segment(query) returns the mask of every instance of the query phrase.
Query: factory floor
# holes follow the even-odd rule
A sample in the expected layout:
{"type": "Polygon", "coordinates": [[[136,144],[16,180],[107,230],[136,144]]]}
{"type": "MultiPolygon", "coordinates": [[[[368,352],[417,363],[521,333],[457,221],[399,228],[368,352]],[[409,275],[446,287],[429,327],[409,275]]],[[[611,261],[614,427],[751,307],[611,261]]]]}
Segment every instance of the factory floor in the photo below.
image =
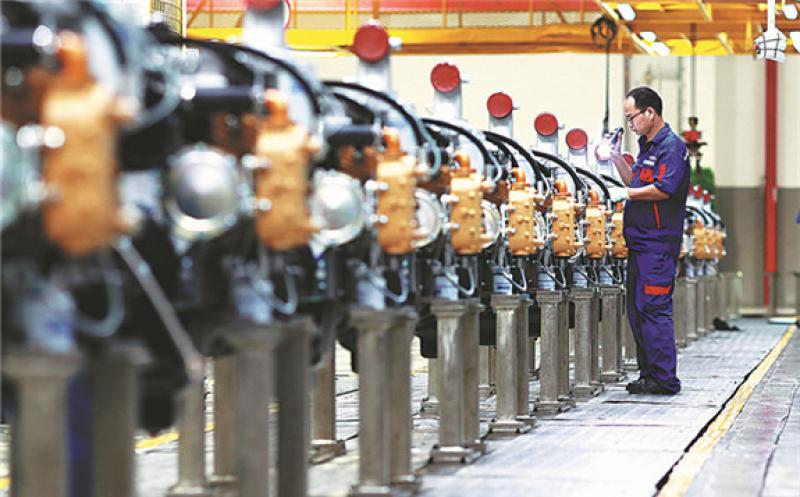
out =
{"type": "MultiPolygon", "coordinates": [[[[736,321],[742,332],[715,332],[679,351],[678,370],[684,389],[674,397],[628,395],[623,384],[611,385],[597,397],[549,420],[540,420],[530,433],[511,438],[488,438],[489,453],[470,466],[427,466],[428,453],[436,441],[437,420],[420,417],[418,408],[427,388],[426,361],[417,355],[413,359],[412,393],[414,410],[413,462],[422,478],[421,497],[643,496],[674,496],[767,497],[800,496],[800,335],[784,325],[771,325],[760,319],[744,319],[736,321]]],[[[349,370],[349,353],[337,351],[337,402],[338,436],[346,440],[346,455],[311,467],[310,492],[311,496],[344,496],[358,475],[358,378],[349,370]]],[[[176,480],[177,444],[174,432],[137,441],[137,488],[139,497],[161,497],[176,480]]],[[[494,396],[481,403],[484,433],[494,407],[494,396]]],[[[212,471],[213,435],[208,433],[208,471],[212,471]]],[[[538,381],[531,382],[531,400],[538,395],[538,381]]],[[[6,496],[8,478],[4,478],[0,494],[6,496]]],[[[627,373],[630,380],[639,377],[635,371],[627,373]]]]}

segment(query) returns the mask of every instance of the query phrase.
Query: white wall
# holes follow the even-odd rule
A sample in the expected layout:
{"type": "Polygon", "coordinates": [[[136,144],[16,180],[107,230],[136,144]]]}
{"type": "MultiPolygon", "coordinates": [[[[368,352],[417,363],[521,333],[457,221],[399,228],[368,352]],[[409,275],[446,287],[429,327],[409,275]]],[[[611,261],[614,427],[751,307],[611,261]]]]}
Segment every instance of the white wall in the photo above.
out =
{"type": "Polygon", "coordinates": [[[787,57],[787,61],[780,65],[778,71],[778,104],[779,108],[778,131],[778,187],[800,188],[800,56],[787,57]]]}
{"type": "MultiPolygon", "coordinates": [[[[574,127],[583,127],[592,138],[600,137],[604,112],[605,57],[596,55],[548,54],[542,55],[417,56],[393,55],[392,66],[395,91],[401,99],[413,103],[422,115],[428,115],[427,108],[432,101],[433,91],[429,78],[431,69],[439,62],[448,61],[457,65],[462,73],[470,82],[463,87],[464,117],[476,126],[488,127],[486,100],[492,93],[502,90],[511,95],[519,109],[515,112],[514,125],[516,138],[526,145],[534,142],[533,119],[539,112],[548,111],[554,113],[567,131],[574,127]]],[[[340,79],[352,77],[356,74],[356,58],[351,56],[342,56],[334,58],[307,58],[317,70],[317,76],[326,79],[340,79]]],[[[622,56],[613,56],[611,69],[610,128],[622,125],[622,56]]]]}

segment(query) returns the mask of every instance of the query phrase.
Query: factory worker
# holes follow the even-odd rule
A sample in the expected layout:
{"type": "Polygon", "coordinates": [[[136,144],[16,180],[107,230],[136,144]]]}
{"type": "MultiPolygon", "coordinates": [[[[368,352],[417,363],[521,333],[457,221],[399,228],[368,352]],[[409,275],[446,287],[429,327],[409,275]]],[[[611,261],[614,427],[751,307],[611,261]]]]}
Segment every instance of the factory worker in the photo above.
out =
{"type": "Polygon", "coordinates": [[[631,168],[623,158],[618,144],[612,154],[612,159],[627,188],[613,188],[611,192],[613,202],[627,200],[624,215],[624,236],[629,250],[627,284],[627,305],[628,317],[637,345],[637,357],[641,378],[628,384],[626,388],[631,394],[661,394],[670,395],[679,392],[681,385],[677,377],[672,295],[681,240],[690,175],[687,149],[683,141],[662,118],[662,98],[648,86],[632,89],[627,95],[623,107],[628,126],[638,137],[639,149],[637,159],[631,168]]]}

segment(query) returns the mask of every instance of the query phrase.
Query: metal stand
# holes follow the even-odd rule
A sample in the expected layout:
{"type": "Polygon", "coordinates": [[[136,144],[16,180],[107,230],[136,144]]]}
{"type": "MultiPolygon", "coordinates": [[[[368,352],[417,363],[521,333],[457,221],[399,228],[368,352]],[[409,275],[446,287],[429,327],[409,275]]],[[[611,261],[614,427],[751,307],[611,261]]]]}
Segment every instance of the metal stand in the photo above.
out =
{"type": "Polygon", "coordinates": [[[705,313],[706,305],[706,277],[701,275],[697,278],[696,291],[696,333],[699,339],[707,334],[705,313]]]}
{"type": "Polygon", "coordinates": [[[601,380],[600,357],[600,314],[601,302],[599,289],[595,289],[591,302],[590,315],[590,378],[589,384],[594,387],[600,392],[604,391],[605,385],[601,380]]]}
{"type": "Polygon", "coordinates": [[[92,360],[89,369],[91,375],[93,424],[92,443],[92,471],[93,497],[135,497],[134,459],[135,433],[138,427],[139,409],[139,370],[148,361],[148,355],[142,346],[130,344],[113,344],[111,348],[92,360]]]}
{"type": "Polygon", "coordinates": [[[530,350],[529,349],[529,307],[534,303],[531,299],[524,295],[520,300],[516,318],[517,344],[517,362],[516,360],[517,372],[516,376],[517,382],[517,412],[516,419],[524,423],[531,428],[535,425],[535,420],[530,408],[530,390],[528,368],[530,350]]]}
{"type": "Polygon", "coordinates": [[[439,390],[441,371],[440,358],[432,358],[428,360],[428,371],[427,386],[428,396],[421,401],[420,416],[425,417],[437,417],[439,414],[439,390]]]}
{"type": "Polygon", "coordinates": [[[278,417],[277,484],[277,497],[305,497],[308,492],[308,472],[309,420],[310,348],[310,341],[314,328],[313,322],[308,318],[295,318],[290,321],[271,326],[268,331],[279,340],[273,351],[275,391],[279,407],[278,417]]]}
{"type": "Polygon", "coordinates": [[[685,319],[687,343],[691,343],[699,338],[697,331],[697,279],[687,277],[685,280],[686,287],[685,300],[685,319]]]}
{"type": "Polygon", "coordinates": [[[571,293],[571,298],[575,306],[575,384],[571,391],[578,401],[585,401],[599,394],[601,390],[597,385],[591,384],[592,376],[591,372],[592,366],[592,332],[591,313],[595,292],[595,288],[572,288],[571,293]]]}
{"type": "Polygon", "coordinates": [[[679,277],[676,281],[673,296],[673,310],[676,346],[680,348],[685,348],[688,344],[687,319],[687,307],[686,303],[687,295],[687,282],[685,277],[679,277]]]}
{"type": "Polygon", "coordinates": [[[729,317],[733,320],[741,318],[740,309],[740,305],[742,292],[743,276],[742,271],[738,271],[731,276],[731,283],[730,287],[731,295],[729,300],[731,308],[729,317]]]}
{"type": "Polygon", "coordinates": [[[17,414],[12,423],[11,450],[11,495],[15,497],[65,497],[69,496],[66,421],[66,392],[69,379],[79,369],[80,357],[77,353],[65,354],[55,354],[30,350],[11,350],[4,359],[3,370],[16,385],[17,399],[17,414]]]}
{"type": "Polygon", "coordinates": [[[479,378],[479,395],[481,400],[485,400],[487,399],[496,393],[494,386],[490,382],[490,365],[491,367],[490,355],[491,347],[487,346],[480,346],[478,354],[479,360],[478,372],[479,378]]]}
{"type": "Polygon", "coordinates": [[[728,290],[727,291],[728,281],[726,275],[720,271],[717,276],[718,280],[717,289],[717,305],[715,315],[719,318],[726,321],[728,320],[727,312],[728,306],[727,300],[728,290]]]}
{"type": "Polygon", "coordinates": [[[388,392],[390,397],[386,403],[389,435],[389,478],[391,485],[415,493],[421,483],[411,468],[411,429],[412,425],[410,401],[411,397],[411,342],[418,317],[413,310],[408,309],[398,312],[387,335],[388,392]]]}
{"type": "Polygon", "coordinates": [[[431,308],[437,319],[438,352],[441,370],[440,385],[440,407],[439,442],[431,452],[431,461],[435,463],[467,464],[472,462],[479,456],[478,452],[464,446],[464,361],[464,342],[457,327],[466,309],[465,301],[433,300],[431,308]]]}
{"type": "Polygon", "coordinates": [[[620,300],[621,288],[616,285],[600,286],[602,311],[601,332],[602,364],[601,381],[605,383],[616,383],[622,381],[626,375],[621,370],[620,339],[620,300]]]}
{"type": "Polygon", "coordinates": [[[529,427],[516,419],[517,413],[517,359],[517,335],[516,318],[517,310],[520,305],[520,295],[491,295],[491,305],[496,316],[496,332],[497,354],[500,359],[496,364],[497,384],[497,394],[496,415],[490,424],[490,433],[516,434],[525,432],[529,427]]]}
{"type": "Polygon", "coordinates": [[[538,338],[529,338],[529,348],[530,352],[529,357],[529,372],[530,378],[535,380],[539,378],[539,372],[537,364],[537,346],[538,338]]]}
{"type": "Polygon", "coordinates": [[[496,395],[497,391],[497,367],[498,357],[496,344],[488,347],[488,361],[489,367],[488,369],[489,383],[493,395],[496,395]]]}
{"type": "Polygon", "coordinates": [[[715,329],[713,322],[714,316],[715,318],[714,312],[716,305],[716,275],[709,275],[705,277],[706,281],[705,286],[705,308],[704,312],[705,322],[705,328],[707,333],[712,333],[715,329]]]}
{"type": "Polygon", "coordinates": [[[168,497],[211,497],[212,493],[206,477],[205,450],[205,430],[206,420],[204,390],[204,385],[202,381],[188,383],[179,396],[178,430],[180,436],[178,448],[178,481],[168,492],[168,497]]]}
{"type": "Polygon", "coordinates": [[[622,370],[627,372],[636,371],[639,369],[637,357],[637,347],[630,323],[627,313],[627,298],[634,298],[628,296],[626,291],[623,289],[621,294],[620,305],[620,327],[624,349],[622,365],[622,370]]]}
{"type": "MultiPolygon", "coordinates": [[[[233,425],[232,447],[225,447],[223,453],[218,453],[215,445],[215,463],[218,456],[227,456],[232,457],[235,480],[233,495],[237,497],[248,497],[254,495],[268,495],[270,486],[269,467],[269,412],[268,405],[271,394],[270,368],[269,355],[274,345],[274,338],[271,327],[255,325],[244,330],[232,332],[225,338],[234,347],[236,358],[234,380],[235,391],[232,416],[224,422],[232,421],[233,425]]],[[[307,445],[304,444],[302,461],[306,460],[307,445]]],[[[218,405],[219,397],[215,394],[215,409],[218,405]]],[[[306,392],[299,392],[305,401],[306,392]]]]}
{"type": "Polygon", "coordinates": [[[215,491],[215,496],[224,497],[230,495],[235,495],[235,487],[238,474],[235,423],[235,405],[237,401],[236,381],[239,360],[236,353],[215,358],[213,370],[214,374],[214,418],[215,428],[213,434],[214,443],[213,474],[211,478],[211,484],[215,491]]]}
{"type": "Polygon", "coordinates": [[[351,488],[349,495],[355,497],[391,496],[395,494],[389,484],[389,433],[386,414],[389,397],[386,387],[388,380],[387,357],[387,333],[395,318],[391,312],[361,308],[357,308],[351,311],[351,321],[358,331],[359,405],[359,482],[351,488]]]}
{"type": "Polygon", "coordinates": [[[345,441],[336,438],[336,426],[335,351],[335,347],[328,358],[324,359],[315,372],[316,380],[312,388],[311,411],[312,463],[318,464],[327,461],[345,453],[345,441]]]}
{"type": "Polygon", "coordinates": [[[550,417],[568,409],[572,406],[566,402],[559,400],[559,359],[560,355],[559,324],[560,307],[565,298],[564,292],[557,290],[537,291],[536,299],[541,308],[541,338],[540,393],[539,400],[535,402],[537,417],[550,417]]]}
{"type": "Polygon", "coordinates": [[[573,407],[577,405],[575,400],[571,393],[570,370],[570,339],[569,316],[569,295],[566,289],[563,293],[564,297],[562,301],[559,305],[558,316],[558,332],[559,348],[558,365],[559,369],[558,384],[559,400],[573,407]]]}
{"type": "Polygon", "coordinates": [[[480,427],[479,374],[479,317],[482,307],[479,299],[471,299],[466,301],[467,307],[461,321],[461,332],[464,344],[464,446],[484,454],[487,448],[485,442],[481,440],[480,427]]]}

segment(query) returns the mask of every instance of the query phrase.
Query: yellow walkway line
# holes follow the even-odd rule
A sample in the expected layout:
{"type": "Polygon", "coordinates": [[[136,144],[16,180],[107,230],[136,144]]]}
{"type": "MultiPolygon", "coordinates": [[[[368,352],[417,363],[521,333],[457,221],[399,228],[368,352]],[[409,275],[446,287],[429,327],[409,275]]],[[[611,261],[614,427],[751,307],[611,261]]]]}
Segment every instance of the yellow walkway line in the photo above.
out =
{"type": "Polygon", "coordinates": [[[709,426],[707,430],[691,447],[683,456],[673,469],[668,480],[658,493],[656,497],[682,497],[701,470],[705,462],[710,457],[714,447],[728,431],[750,397],[754,389],[760,382],[780,355],[797,329],[795,325],[791,325],[780,340],[742,385],[737,390],[734,395],[709,426]]]}
{"type": "MultiPolygon", "coordinates": [[[[179,436],[178,432],[172,430],[159,435],[143,439],[136,443],[135,449],[140,451],[152,449],[178,440],[179,436]]],[[[214,430],[214,422],[208,422],[205,427],[205,431],[209,432],[214,430]]]]}

